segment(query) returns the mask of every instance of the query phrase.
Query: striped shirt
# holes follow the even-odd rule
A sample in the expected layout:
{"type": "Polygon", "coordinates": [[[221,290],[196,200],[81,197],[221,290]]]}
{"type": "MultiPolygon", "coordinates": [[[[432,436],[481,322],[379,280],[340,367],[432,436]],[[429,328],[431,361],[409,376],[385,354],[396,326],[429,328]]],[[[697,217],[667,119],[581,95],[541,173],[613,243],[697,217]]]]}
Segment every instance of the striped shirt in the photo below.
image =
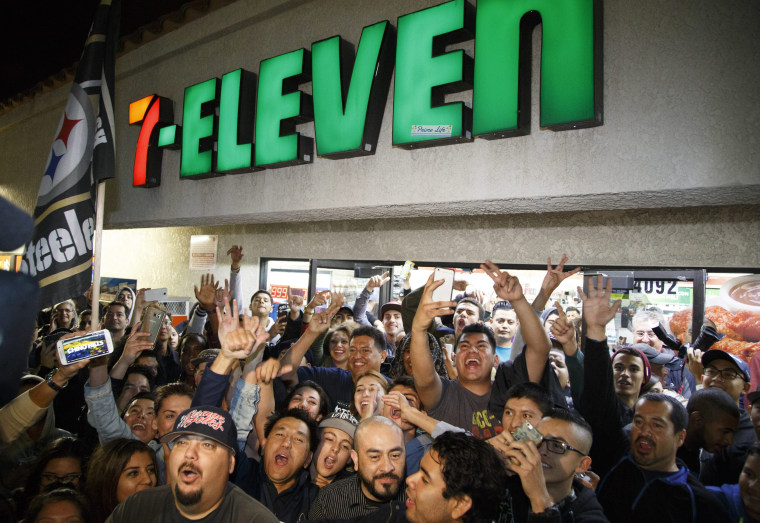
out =
{"type": "MultiPolygon", "coordinates": [[[[361,489],[359,475],[355,475],[335,482],[322,488],[311,506],[309,513],[309,520],[328,519],[350,519],[364,516],[373,512],[389,502],[383,503],[372,501],[365,496],[361,489]]],[[[399,488],[399,492],[393,501],[398,501],[403,505],[406,500],[405,484],[402,482],[399,488]]]]}

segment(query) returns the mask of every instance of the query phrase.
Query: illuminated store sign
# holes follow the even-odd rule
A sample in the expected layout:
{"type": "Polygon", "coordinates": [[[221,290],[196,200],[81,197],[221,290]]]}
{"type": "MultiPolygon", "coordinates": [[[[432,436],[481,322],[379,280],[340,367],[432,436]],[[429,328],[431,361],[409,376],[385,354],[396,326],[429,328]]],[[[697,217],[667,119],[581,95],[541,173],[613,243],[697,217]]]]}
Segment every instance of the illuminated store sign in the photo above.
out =
{"type": "Polygon", "coordinates": [[[455,0],[399,17],[396,29],[388,20],[364,27],[357,49],[338,35],[313,43],[310,51],[303,48],[261,61],[258,74],[239,69],[185,88],[181,125],[174,124],[173,101],[155,94],[129,104],[129,124],[141,124],[135,156],[133,186],[154,187],[160,184],[163,148],[181,149],[180,178],[203,178],[313,162],[314,154],[323,158],[337,159],[375,154],[393,70],[395,74],[393,97],[393,146],[409,149],[473,141],[474,137],[494,139],[530,133],[531,36],[534,26],[542,24],[540,127],[557,131],[602,125],[601,59],[601,0],[478,0],[477,9],[465,0],[455,0]],[[472,107],[463,102],[445,102],[445,95],[472,90],[472,107]],[[297,133],[295,125],[313,121],[315,139],[297,133]],[[449,46],[474,39],[474,56],[449,46]],[[312,96],[297,88],[311,81],[312,96]]]}

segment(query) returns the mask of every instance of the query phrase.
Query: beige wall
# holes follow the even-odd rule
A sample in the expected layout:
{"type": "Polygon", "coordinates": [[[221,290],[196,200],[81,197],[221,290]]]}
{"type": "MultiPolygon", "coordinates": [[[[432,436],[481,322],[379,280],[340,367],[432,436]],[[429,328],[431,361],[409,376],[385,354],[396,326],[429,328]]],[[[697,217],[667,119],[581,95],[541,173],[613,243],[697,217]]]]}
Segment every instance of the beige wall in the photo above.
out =
{"type": "Polygon", "coordinates": [[[106,231],[104,237],[103,276],[136,277],[140,286],[168,287],[171,295],[192,296],[192,286],[198,283],[201,272],[189,270],[189,240],[191,234],[219,234],[219,263],[214,273],[217,278],[225,279],[229,273],[225,251],[232,244],[243,245],[245,256],[243,262],[244,293],[247,298],[258,286],[258,262],[260,257],[438,261],[481,262],[488,257],[501,264],[543,264],[549,255],[556,260],[565,251],[569,256],[571,265],[611,265],[682,267],[726,267],[749,268],[758,266],[757,241],[758,207],[694,207],[677,210],[657,210],[558,213],[545,215],[501,215],[466,217],[317,222],[305,224],[279,224],[115,230],[106,231]]]}
{"type": "MultiPolygon", "coordinates": [[[[357,44],[362,27],[386,18],[395,24],[399,16],[439,2],[426,0],[287,1],[240,0],[119,58],[116,102],[119,178],[108,183],[103,275],[135,276],[144,285],[188,288],[197,278],[186,269],[190,234],[196,231],[219,233],[221,246],[242,242],[250,265],[260,256],[356,259],[407,259],[479,261],[488,256],[507,263],[539,263],[548,255],[566,251],[576,263],[605,265],[760,267],[760,207],[760,154],[758,124],[760,120],[759,13],[754,3],[741,0],[681,3],[644,0],[637,2],[604,1],[604,126],[558,133],[538,129],[538,74],[533,85],[533,130],[530,136],[412,151],[391,148],[392,95],[386,109],[376,156],[335,161],[316,158],[314,164],[199,181],[178,180],[179,153],[165,152],[162,187],[147,190],[130,187],[133,156],[139,128],[126,125],[128,103],[155,92],[175,100],[175,121],[180,122],[184,87],[243,66],[257,73],[259,61],[337,34],[357,44]],[[196,228],[144,228],[195,224],[196,228]]],[[[62,87],[0,117],[0,194],[31,211],[37,188],[68,89],[62,87]]],[[[245,278],[252,286],[258,277],[251,266],[245,278]]],[[[313,137],[313,124],[305,124],[299,130],[313,137]]]]}

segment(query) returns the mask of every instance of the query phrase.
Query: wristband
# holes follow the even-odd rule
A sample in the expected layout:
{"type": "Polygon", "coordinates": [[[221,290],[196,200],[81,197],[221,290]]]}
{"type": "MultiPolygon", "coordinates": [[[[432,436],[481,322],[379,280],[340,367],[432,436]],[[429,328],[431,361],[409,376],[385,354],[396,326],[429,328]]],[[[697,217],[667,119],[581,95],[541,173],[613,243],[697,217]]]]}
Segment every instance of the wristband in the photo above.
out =
{"type": "Polygon", "coordinates": [[[231,266],[231,270],[230,268],[231,273],[235,273],[236,274],[240,272],[240,267],[235,268],[231,266]]]}
{"type": "Polygon", "coordinates": [[[50,371],[46,376],[45,381],[50,388],[57,392],[61,391],[68,385],[68,381],[61,387],[52,380],[53,376],[58,372],[57,368],[50,371]]]}

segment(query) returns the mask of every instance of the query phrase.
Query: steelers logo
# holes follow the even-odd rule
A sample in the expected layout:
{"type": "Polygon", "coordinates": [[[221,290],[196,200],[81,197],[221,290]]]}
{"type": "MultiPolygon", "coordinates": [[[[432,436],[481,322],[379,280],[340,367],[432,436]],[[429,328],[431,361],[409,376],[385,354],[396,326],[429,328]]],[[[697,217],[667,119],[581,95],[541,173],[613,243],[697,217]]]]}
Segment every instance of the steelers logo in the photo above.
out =
{"type": "Polygon", "coordinates": [[[58,127],[57,133],[52,145],[38,195],[37,206],[45,206],[78,183],[84,177],[89,175],[89,169],[92,157],[93,146],[90,138],[95,128],[95,119],[91,103],[89,98],[80,85],[75,83],[70,92],[62,119],[58,127]]]}

